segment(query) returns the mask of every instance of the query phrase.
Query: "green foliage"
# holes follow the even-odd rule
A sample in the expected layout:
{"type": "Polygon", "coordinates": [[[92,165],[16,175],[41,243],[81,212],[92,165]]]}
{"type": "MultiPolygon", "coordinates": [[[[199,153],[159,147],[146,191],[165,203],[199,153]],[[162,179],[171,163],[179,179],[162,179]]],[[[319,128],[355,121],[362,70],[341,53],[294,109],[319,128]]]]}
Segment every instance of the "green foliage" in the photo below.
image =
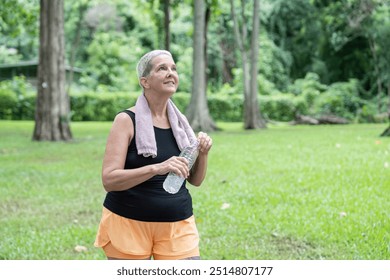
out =
{"type": "Polygon", "coordinates": [[[266,118],[278,121],[289,121],[293,120],[297,112],[303,113],[307,111],[305,100],[301,98],[296,97],[292,94],[276,94],[269,96],[259,96],[259,100],[260,106],[261,111],[266,118]]]}
{"type": "Polygon", "coordinates": [[[178,72],[179,74],[179,89],[177,90],[184,92],[191,92],[192,88],[192,70],[193,72],[192,65],[193,65],[192,60],[193,51],[192,48],[185,48],[187,49],[183,50],[181,54],[176,58],[175,57],[178,72]]]}
{"type": "Polygon", "coordinates": [[[9,63],[16,62],[20,61],[21,57],[20,53],[19,55],[17,49],[13,48],[8,48],[5,46],[0,45],[0,63],[4,63],[5,64],[9,63]]]}
{"type": "Polygon", "coordinates": [[[38,32],[39,8],[39,0],[8,0],[6,1],[2,1],[0,11],[0,64],[3,63],[13,62],[17,59],[23,58],[24,60],[35,59],[37,55],[38,32]],[[10,56],[6,56],[7,52],[10,56]]]}
{"type": "Polygon", "coordinates": [[[261,74],[259,75],[258,76],[258,87],[259,87],[258,91],[260,95],[268,95],[281,94],[281,91],[279,91],[274,83],[267,79],[261,74]]]}
{"type": "MultiPolygon", "coordinates": [[[[358,92],[356,81],[336,84],[328,88],[322,86],[309,77],[307,81],[301,80],[291,87],[294,93],[282,93],[276,90],[271,82],[268,88],[268,95],[258,95],[260,112],[268,119],[285,122],[293,120],[296,114],[300,114],[318,116],[331,114],[346,118],[352,121],[361,122],[386,122],[386,118],[379,115],[375,103],[364,100],[357,96],[358,92]]],[[[73,92],[70,95],[72,121],[111,121],[118,112],[134,105],[140,92],[90,92],[73,92]]],[[[30,120],[34,119],[36,97],[34,92],[25,88],[26,85],[24,79],[17,79],[13,82],[0,82],[0,119],[8,119],[19,120],[26,119],[30,120]]],[[[228,84],[225,84],[220,93],[208,94],[208,105],[212,118],[217,121],[236,122],[242,121],[243,111],[243,96],[228,84]]],[[[178,92],[172,98],[174,102],[181,112],[185,112],[190,101],[190,94],[185,92],[178,92]]]]}
{"type": "Polygon", "coordinates": [[[343,117],[349,119],[354,119],[358,111],[364,104],[363,100],[359,96],[359,89],[357,80],[351,80],[348,82],[342,82],[333,84],[329,87],[327,91],[319,95],[319,98],[316,99],[314,105],[317,109],[317,113],[324,115],[331,114],[343,117]]]}
{"type": "Polygon", "coordinates": [[[30,34],[36,35],[37,33],[36,25],[39,12],[38,0],[8,0],[3,2],[1,6],[0,21],[0,33],[13,37],[23,34],[23,35],[30,34]]]}
{"type": "Polygon", "coordinates": [[[288,68],[287,72],[291,81],[304,76],[306,72],[310,70],[312,61],[316,57],[319,46],[322,39],[322,27],[319,22],[317,11],[311,1],[307,0],[298,0],[294,1],[284,0],[270,1],[272,7],[266,16],[266,25],[267,32],[276,46],[281,49],[281,53],[288,54],[288,64],[285,64],[288,68]]]}
{"type": "Polygon", "coordinates": [[[190,95],[189,93],[185,92],[176,92],[172,97],[172,99],[175,104],[180,111],[184,113],[186,110],[190,101],[191,96],[190,95]]]}
{"type": "MultiPolygon", "coordinates": [[[[318,73],[321,82],[328,84],[358,78],[367,93],[368,99],[386,92],[390,80],[389,61],[389,1],[370,1],[368,5],[361,5],[361,1],[356,0],[340,1],[281,0],[275,1],[268,0],[262,2],[260,14],[262,28],[261,33],[259,59],[259,74],[263,83],[272,82],[278,91],[293,92],[287,89],[290,83],[305,76],[309,72],[318,73]],[[382,84],[382,93],[378,93],[377,83],[382,84]]],[[[140,55],[154,48],[162,48],[164,14],[161,1],[134,1],[118,0],[107,2],[96,0],[65,1],[65,26],[66,58],[69,63],[72,59],[71,55],[75,56],[75,65],[85,70],[81,83],[90,90],[113,91],[133,91],[138,90],[134,67],[140,55]]],[[[209,90],[218,93],[226,82],[240,92],[241,74],[233,81],[233,69],[240,65],[234,34],[229,1],[212,0],[206,3],[209,9],[207,57],[208,63],[206,71],[209,90]]],[[[0,11],[0,62],[13,62],[19,60],[36,60],[38,55],[39,1],[9,0],[4,2],[0,11]]],[[[180,91],[190,92],[192,73],[192,42],[193,28],[192,1],[171,1],[171,10],[171,50],[178,64],[182,80],[180,91]]],[[[251,4],[247,3],[244,13],[249,20],[251,16],[251,4]]],[[[268,94],[267,85],[265,90],[261,89],[261,94],[268,94]]],[[[236,5],[239,15],[240,5],[236,5]]]]}
{"type": "Polygon", "coordinates": [[[0,88],[0,96],[1,100],[0,105],[0,119],[11,120],[13,116],[13,111],[15,110],[13,109],[17,107],[18,102],[17,98],[12,90],[0,88]]]}
{"type": "Polygon", "coordinates": [[[243,99],[242,95],[225,95],[219,94],[217,95],[215,94],[210,96],[208,99],[208,105],[211,115],[214,120],[222,121],[237,122],[242,120],[243,110],[243,99]]]}
{"type": "Polygon", "coordinates": [[[273,41],[268,38],[267,34],[262,34],[260,41],[259,64],[259,73],[263,76],[265,81],[269,81],[275,84],[279,90],[285,90],[290,83],[290,75],[289,70],[292,65],[292,60],[291,53],[284,50],[276,45],[273,41]]]}
{"type": "Polygon", "coordinates": [[[332,84],[329,86],[322,84],[319,77],[316,73],[307,73],[304,79],[297,79],[289,88],[290,91],[302,99],[302,106],[298,106],[297,113],[303,114],[307,114],[315,116],[330,115],[334,115],[358,122],[376,122],[379,120],[376,116],[378,111],[373,104],[374,101],[368,101],[361,98],[361,86],[359,81],[355,79],[352,79],[347,82],[341,82],[332,84]]]}
{"type": "Polygon", "coordinates": [[[136,99],[136,95],[122,92],[119,92],[114,94],[104,93],[79,93],[70,95],[72,120],[77,121],[108,121],[113,120],[116,114],[122,110],[130,107],[134,104],[136,99]]]}
{"type": "Polygon", "coordinates": [[[390,45],[390,1],[387,0],[383,5],[380,5],[377,11],[374,11],[373,17],[373,21],[372,26],[375,26],[375,28],[367,28],[373,49],[372,51],[376,52],[377,58],[372,61],[374,68],[377,67],[376,75],[371,78],[373,83],[375,83],[374,78],[380,79],[384,85],[390,85],[390,54],[388,50],[390,45]]]}
{"type": "Polygon", "coordinates": [[[306,104],[306,108],[302,110],[298,110],[297,113],[302,114],[306,114],[315,115],[317,112],[315,107],[314,109],[314,104],[316,100],[320,95],[320,94],[328,89],[328,87],[320,82],[319,74],[308,72],[304,79],[299,79],[295,80],[293,84],[289,86],[288,90],[294,94],[302,98],[304,103],[306,104]]]}
{"type": "Polygon", "coordinates": [[[310,73],[307,73],[304,79],[299,79],[295,80],[293,84],[289,87],[289,91],[297,95],[302,94],[309,91],[322,92],[326,90],[327,90],[327,86],[323,84],[320,82],[320,78],[318,74],[309,72],[310,73]]]}
{"type": "Polygon", "coordinates": [[[139,43],[136,38],[130,37],[126,37],[121,33],[112,32],[108,33],[99,33],[95,35],[95,38],[88,48],[89,61],[87,72],[89,74],[82,79],[82,83],[93,89],[97,89],[99,85],[104,85],[110,90],[126,89],[132,91],[139,87],[136,71],[136,63],[141,55],[142,49],[138,47],[139,43]]]}
{"type": "MultiPolygon", "coordinates": [[[[356,122],[361,123],[384,123],[388,122],[388,114],[384,112],[382,113],[378,113],[378,107],[375,103],[371,102],[363,101],[363,104],[361,108],[356,116],[356,122]]],[[[380,102],[385,104],[385,101],[380,102]]]]}
{"type": "Polygon", "coordinates": [[[27,119],[34,119],[35,103],[35,96],[31,92],[31,86],[26,81],[24,77],[14,77],[14,79],[6,81],[0,82],[0,119],[18,120],[27,119]]]}

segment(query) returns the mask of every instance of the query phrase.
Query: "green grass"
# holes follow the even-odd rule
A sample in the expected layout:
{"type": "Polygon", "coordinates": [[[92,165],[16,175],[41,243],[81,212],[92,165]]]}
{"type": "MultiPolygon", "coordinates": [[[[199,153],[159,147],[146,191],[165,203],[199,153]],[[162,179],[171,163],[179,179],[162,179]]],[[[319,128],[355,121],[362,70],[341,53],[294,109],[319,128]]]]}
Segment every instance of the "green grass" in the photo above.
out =
{"type": "MultiPolygon", "coordinates": [[[[387,125],[309,126],[275,125],[264,131],[244,131],[238,123],[221,123],[222,131],[212,133],[214,144],[209,157],[209,172],[201,188],[190,187],[194,204],[194,209],[201,238],[201,253],[203,259],[337,259],[390,259],[390,138],[378,138],[387,125]]],[[[106,140],[111,124],[90,122],[71,124],[75,139],[72,143],[31,142],[33,122],[22,122],[0,121],[0,259],[105,259],[103,252],[92,246],[101,214],[101,205],[105,194],[100,181],[101,164],[106,140]],[[76,245],[86,246],[87,252],[75,252],[76,245]]]]}

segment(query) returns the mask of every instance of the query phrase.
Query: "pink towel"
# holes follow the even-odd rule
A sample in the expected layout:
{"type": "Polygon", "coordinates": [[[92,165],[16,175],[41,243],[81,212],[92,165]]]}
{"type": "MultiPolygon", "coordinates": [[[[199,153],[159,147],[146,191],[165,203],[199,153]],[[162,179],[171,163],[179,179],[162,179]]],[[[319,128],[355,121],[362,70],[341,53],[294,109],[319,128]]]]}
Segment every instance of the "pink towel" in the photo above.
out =
{"type": "MultiPolygon", "coordinates": [[[[136,118],[136,123],[135,127],[136,131],[136,145],[139,155],[146,157],[152,156],[153,158],[157,156],[157,148],[151,112],[147,100],[142,93],[138,98],[135,106],[136,118]]],[[[167,105],[168,117],[174,137],[180,150],[181,151],[193,141],[196,140],[195,134],[188,122],[187,118],[180,112],[170,98],[167,105]]]]}

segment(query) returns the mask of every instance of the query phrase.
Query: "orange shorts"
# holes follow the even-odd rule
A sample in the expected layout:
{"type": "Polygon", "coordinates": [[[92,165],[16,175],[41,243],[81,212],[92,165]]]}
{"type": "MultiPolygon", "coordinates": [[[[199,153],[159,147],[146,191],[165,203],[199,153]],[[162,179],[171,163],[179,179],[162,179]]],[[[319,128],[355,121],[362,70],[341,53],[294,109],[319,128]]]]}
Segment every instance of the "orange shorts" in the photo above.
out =
{"type": "Polygon", "coordinates": [[[174,222],[144,222],[125,218],[114,213],[104,207],[101,220],[95,242],[95,247],[102,247],[107,257],[121,259],[147,259],[152,257],[157,260],[169,260],[182,259],[199,256],[199,236],[195,222],[194,216],[182,221],[174,222]]]}

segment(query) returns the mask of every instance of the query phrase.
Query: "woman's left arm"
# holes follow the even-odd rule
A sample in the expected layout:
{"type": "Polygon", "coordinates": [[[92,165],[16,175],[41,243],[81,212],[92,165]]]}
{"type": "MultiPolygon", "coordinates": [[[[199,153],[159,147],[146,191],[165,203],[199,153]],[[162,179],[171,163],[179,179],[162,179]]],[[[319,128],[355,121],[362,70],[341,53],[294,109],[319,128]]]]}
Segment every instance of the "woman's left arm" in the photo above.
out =
{"type": "Polygon", "coordinates": [[[212,141],[211,137],[206,134],[208,133],[200,132],[198,133],[199,149],[199,153],[198,157],[193,166],[187,179],[189,183],[195,186],[200,186],[204,179],[206,175],[207,170],[208,154],[212,146],[212,141]]]}

